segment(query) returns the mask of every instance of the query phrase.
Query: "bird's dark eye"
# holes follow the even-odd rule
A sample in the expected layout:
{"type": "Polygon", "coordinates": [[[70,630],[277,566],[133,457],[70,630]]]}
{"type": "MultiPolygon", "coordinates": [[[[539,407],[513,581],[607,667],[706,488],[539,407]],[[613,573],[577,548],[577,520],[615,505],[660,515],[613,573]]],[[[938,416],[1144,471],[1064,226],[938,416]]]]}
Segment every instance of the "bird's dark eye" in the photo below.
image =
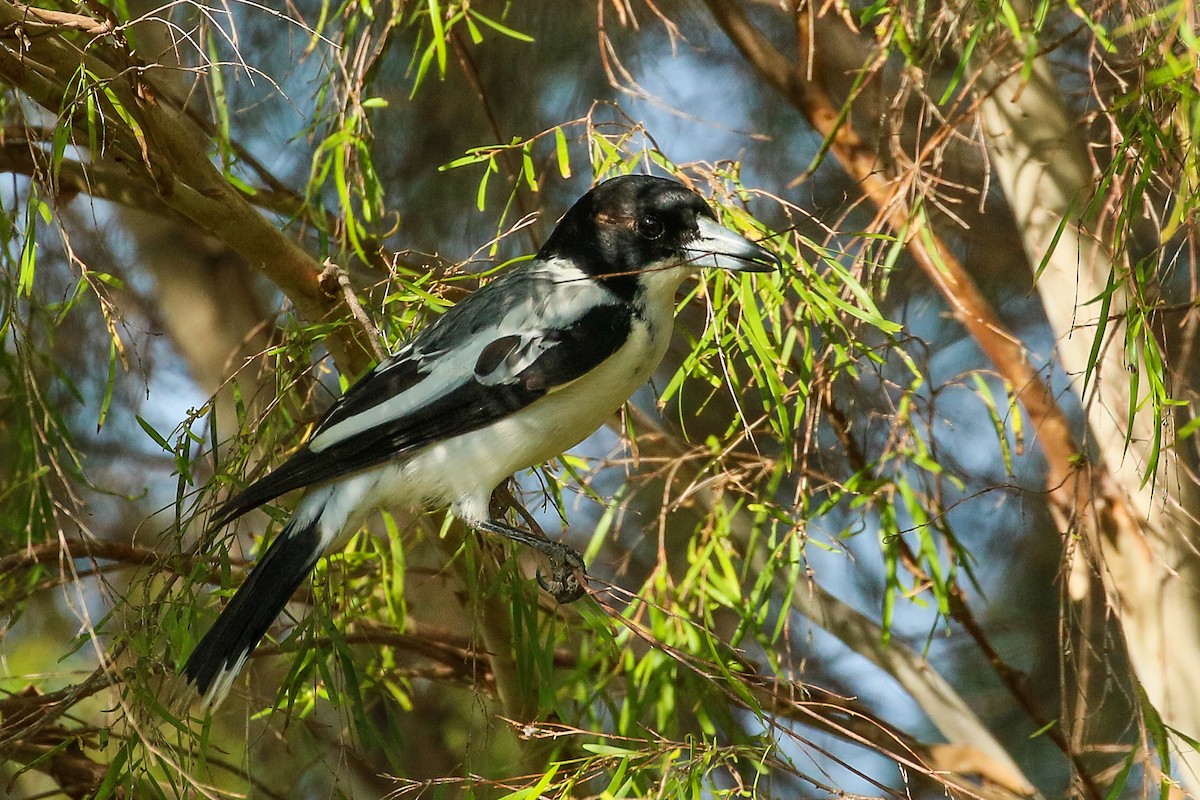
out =
{"type": "Polygon", "coordinates": [[[656,217],[647,214],[639,219],[637,225],[638,233],[644,238],[650,240],[655,240],[661,237],[664,232],[664,226],[661,220],[656,217]]]}

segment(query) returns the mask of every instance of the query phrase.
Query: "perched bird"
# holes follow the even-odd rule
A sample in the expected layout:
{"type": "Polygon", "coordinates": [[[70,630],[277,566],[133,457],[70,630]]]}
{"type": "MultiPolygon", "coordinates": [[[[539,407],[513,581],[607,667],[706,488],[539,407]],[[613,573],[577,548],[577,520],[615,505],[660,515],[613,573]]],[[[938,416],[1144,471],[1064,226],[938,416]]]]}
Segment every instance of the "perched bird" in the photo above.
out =
{"type": "Polygon", "coordinates": [[[185,663],[184,673],[209,705],[221,702],[244,662],[318,560],[378,506],[447,507],[468,525],[536,548],[550,558],[551,581],[542,585],[563,603],[580,597],[583,560],[570,548],[490,516],[492,490],[516,471],[540,464],[582,441],[613,415],[638,387],[646,383],[665,354],[673,327],[676,292],[684,278],[704,267],[753,272],[778,269],[777,256],[719,224],[705,200],[675,181],[651,176],[622,176],[595,186],[566,213],[535,258],[491,281],[459,303],[354,384],[328,411],[306,443],[279,467],[221,506],[211,522],[216,528],[291,490],[310,486],[288,522],[185,663]]]}

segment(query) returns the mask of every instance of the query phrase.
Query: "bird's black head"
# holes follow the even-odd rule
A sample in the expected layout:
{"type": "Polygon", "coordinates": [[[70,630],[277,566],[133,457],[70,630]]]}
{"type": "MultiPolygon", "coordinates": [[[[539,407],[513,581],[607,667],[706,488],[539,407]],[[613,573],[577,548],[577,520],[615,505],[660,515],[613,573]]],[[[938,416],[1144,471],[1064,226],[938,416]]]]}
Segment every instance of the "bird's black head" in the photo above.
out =
{"type": "Polygon", "coordinates": [[[538,253],[539,259],[563,258],[606,284],[618,294],[629,299],[636,292],[639,276],[649,270],[712,266],[730,270],[767,271],[778,267],[778,259],[771,253],[718,224],[712,211],[703,198],[676,181],[652,176],[630,175],[610,179],[592,189],[571,207],[538,253]]]}

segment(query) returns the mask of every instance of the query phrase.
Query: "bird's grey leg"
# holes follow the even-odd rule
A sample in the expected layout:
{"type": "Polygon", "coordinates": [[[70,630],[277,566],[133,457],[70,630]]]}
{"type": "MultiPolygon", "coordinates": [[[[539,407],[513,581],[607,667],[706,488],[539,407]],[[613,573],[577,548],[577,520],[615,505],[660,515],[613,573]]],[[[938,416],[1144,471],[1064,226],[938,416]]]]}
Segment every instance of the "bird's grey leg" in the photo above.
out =
{"type": "Polygon", "coordinates": [[[570,547],[496,520],[472,522],[473,528],[504,537],[545,554],[550,563],[551,575],[549,582],[544,581],[539,570],[537,582],[561,604],[570,603],[582,596],[585,590],[578,576],[586,576],[586,566],[581,556],[570,547]]]}

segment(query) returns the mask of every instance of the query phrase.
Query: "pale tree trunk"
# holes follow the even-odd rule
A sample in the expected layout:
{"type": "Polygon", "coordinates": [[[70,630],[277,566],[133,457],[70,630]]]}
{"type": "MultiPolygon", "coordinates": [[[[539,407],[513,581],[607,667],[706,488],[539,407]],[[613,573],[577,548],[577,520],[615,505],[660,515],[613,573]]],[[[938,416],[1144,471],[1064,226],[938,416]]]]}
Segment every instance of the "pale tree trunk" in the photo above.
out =
{"type": "MultiPolygon", "coordinates": [[[[1082,601],[1091,584],[1084,571],[1090,566],[1099,571],[1108,603],[1122,629],[1136,677],[1165,724],[1192,738],[1200,738],[1200,694],[1194,673],[1200,657],[1200,558],[1191,542],[1197,529],[1187,509],[1193,507],[1195,489],[1167,435],[1156,469],[1147,481],[1154,421],[1151,403],[1141,402],[1129,421],[1130,404],[1145,399],[1130,397],[1130,370],[1148,370],[1140,351],[1127,348],[1122,316],[1130,299],[1125,289],[1128,268],[1091,229],[1080,211],[1088,206],[1097,183],[1076,131],[1080,121],[1066,109],[1044,58],[1037,58],[1028,78],[986,67],[981,123],[995,172],[1004,189],[1031,265],[1043,268],[1036,284],[1057,342],[1057,355],[1085,407],[1098,468],[1107,470],[1125,508],[1101,510],[1099,535],[1090,538],[1095,564],[1076,557],[1070,584],[1072,599],[1082,601]],[[1095,300],[1107,290],[1111,278],[1118,285],[1106,310],[1095,300]],[[1089,371],[1095,337],[1104,329],[1098,363],[1089,371]]],[[[1181,778],[1192,794],[1200,793],[1200,754],[1176,737],[1175,756],[1181,778]]],[[[1096,503],[1115,506],[1113,497],[1094,497],[1096,503]]]]}

